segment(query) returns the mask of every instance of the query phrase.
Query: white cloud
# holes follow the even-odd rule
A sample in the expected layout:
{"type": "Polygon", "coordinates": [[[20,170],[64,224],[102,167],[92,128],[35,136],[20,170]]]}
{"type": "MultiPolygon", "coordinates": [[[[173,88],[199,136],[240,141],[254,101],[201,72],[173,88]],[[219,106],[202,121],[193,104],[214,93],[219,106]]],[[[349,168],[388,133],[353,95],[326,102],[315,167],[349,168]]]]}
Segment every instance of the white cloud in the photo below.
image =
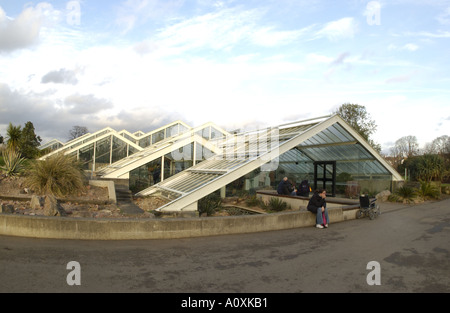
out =
{"type": "Polygon", "coordinates": [[[318,63],[323,63],[328,64],[333,62],[333,58],[315,53],[308,53],[306,57],[307,63],[313,64],[318,63]]]}
{"type": "Polygon", "coordinates": [[[280,30],[274,25],[267,24],[263,23],[264,15],[268,13],[263,9],[259,9],[241,10],[237,8],[225,8],[219,10],[176,22],[170,26],[162,29],[152,38],[135,46],[138,52],[155,52],[161,55],[176,55],[200,49],[210,49],[218,51],[230,51],[235,47],[241,45],[254,45],[260,47],[277,47],[290,44],[303,37],[309,36],[313,29],[314,25],[292,30],[280,30]],[[154,51],[159,49],[159,52],[154,51]]]}
{"type": "Polygon", "coordinates": [[[391,51],[400,51],[404,50],[413,52],[419,49],[419,46],[415,44],[411,43],[408,43],[402,46],[398,46],[394,44],[391,44],[388,46],[388,50],[391,51]]]}
{"type": "Polygon", "coordinates": [[[316,32],[315,36],[318,38],[326,37],[331,41],[336,41],[344,39],[353,38],[357,31],[357,24],[354,18],[350,17],[346,17],[335,21],[330,22],[324,25],[320,30],[316,32]]]}
{"type": "Polygon", "coordinates": [[[409,44],[404,45],[403,48],[404,49],[410,51],[415,51],[419,49],[419,47],[417,45],[409,43],[409,44]]]}
{"type": "Polygon", "coordinates": [[[225,9],[220,11],[199,16],[179,22],[161,31],[155,38],[158,46],[164,48],[166,52],[182,53],[189,50],[201,48],[206,48],[216,50],[228,49],[232,47],[243,40],[248,38],[248,34],[253,33],[255,25],[253,21],[261,15],[257,10],[247,11],[239,11],[231,9],[225,9]]]}
{"type": "Polygon", "coordinates": [[[450,25],[450,7],[447,7],[442,13],[438,15],[436,19],[437,19],[440,24],[445,25],[450,25]]]}
{"type": "Polygon", "coordinates": [[[433,33],[433,32],[426,31],[414,32],[406,32],[405,35],[408,36],[418,37],[435,38],[450,38],[450,31],[444,31],[440,30],[438,31],[433,33]]]}
{"type": "Polygon", "coordinates": [[[63,19],[63,13],[60,11],[53,8],[52,4],[45,2],[40,2],[34,7],[30,6],[30,2],[16,18],[14,18],[7,16],[5,11],[0,7],[0,52],[10,52],[15,50],[27,48],[39,43],[40,38],[45,27],[54,27],[60,23],[63,19]]]}
{"type": "Polygon", "coordinates": [[[27,8],[15,19],[9,18],[0,6],[0,52],[9,52],[18,49],[29,47],[37,42],[42,24],[42,17],[39,11],[32,8],[27,8]]]}
{"type": "Polygon", "coordinates": [[[272,28],[274,27],[268,27],[260,29],[251,34],[251,39],[254,44],[261,46],[269,47],[273,47],[287,44],[291,44],[294,41],[305,35],[310,31],[312,27],[306,27],[302,29],[293,31],[277,31],[272,28]]]}
{"type": "Polygon", "coordinates": [[[116,17],[115,22],[122,30],[122,34],[126,34],[134,29],[138,26],[145,24],[148,20],[162,20],[173,15],[179,7],[183,4],[183,0],[169,0],[165,1],[151,0],[127,0],[117,7],[116,8],[116,17]]]}

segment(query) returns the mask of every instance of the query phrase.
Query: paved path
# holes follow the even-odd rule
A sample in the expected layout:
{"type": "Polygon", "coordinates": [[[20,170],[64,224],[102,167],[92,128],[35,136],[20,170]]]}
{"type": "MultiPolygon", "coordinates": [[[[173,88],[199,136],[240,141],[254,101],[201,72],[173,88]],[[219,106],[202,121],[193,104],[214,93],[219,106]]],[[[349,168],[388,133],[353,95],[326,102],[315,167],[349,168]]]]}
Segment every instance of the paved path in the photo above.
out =
{"type": "Polygon", "coordinates": [[[302,228],[261,233],[168,240],[119,241],[92,241],[35,239],[0,236],[0,292],[203,292],[250,293],[277,292],[287,293],[298,292],[450,292],[450,199],[414,206],[382,204],[382,215],[372,221],[368,219],[356,220],[333,224],[328,229],[302,228]],[[76,261],[80,263],[81,286],[69,286],[65,280],[69,272],[66,268],[68,261],[76,261]],[[366,268],[369,261],[377,261],[380,265],[381,285],[368,286],[366,279],[371,271],[366,268]]]}
{"type": "Polygon", "coordinates": [[[121,213],[128,214],[141,214],[145,212],[144,210],[130,201],[120,201],[122,202],[118,202],[117,205],[120,208],[121,212],[121,213]]]}

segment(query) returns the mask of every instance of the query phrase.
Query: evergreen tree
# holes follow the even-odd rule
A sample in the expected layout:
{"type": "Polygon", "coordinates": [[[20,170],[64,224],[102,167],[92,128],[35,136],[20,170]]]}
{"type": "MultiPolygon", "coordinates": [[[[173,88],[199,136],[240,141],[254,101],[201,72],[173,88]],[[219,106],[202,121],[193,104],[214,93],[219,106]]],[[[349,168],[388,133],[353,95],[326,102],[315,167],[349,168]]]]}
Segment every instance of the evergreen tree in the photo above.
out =
{"type": "Polygon", "coordinates": [[[21,133],[20,142],[20,149],[22,156],[29,159],[34,158],[38,155],[39,151],[38,147],[39,147],[42,140],[40,137],[35,134],[35,130],[34,126],[32,122],[28,121],[23,129],[21,133]]]}

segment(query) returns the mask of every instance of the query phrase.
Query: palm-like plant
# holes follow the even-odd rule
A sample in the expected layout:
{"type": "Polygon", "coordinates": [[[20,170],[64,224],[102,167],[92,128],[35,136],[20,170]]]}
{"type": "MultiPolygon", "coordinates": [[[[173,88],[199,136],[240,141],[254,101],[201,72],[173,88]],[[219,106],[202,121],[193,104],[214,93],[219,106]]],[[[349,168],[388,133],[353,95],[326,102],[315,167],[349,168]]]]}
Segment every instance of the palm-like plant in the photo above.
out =
{"type": "Polygon", "coordinates": [[[423,200],[432,199],[439,199],[440,197],[440,193],[439,189],[435,186],[433,186],[430,182],[426,181],[420,181],[421,186],[418,188],[417,193],[423,200]]]}
{"type": "Polygon", "coordinates": [[[423,155],[420,160],[418,167],[419,174],[421,178],[427,181],[431,181],[434,178],[438,180],[441,180],[444,169],[444,160],[440,156],[436,155],[423,155]]]}
{"type": "Polygon", "coordinates": [[[415,189],[411,187],[407,186],[402,186],[388,198],[392,201],[407,203],[413,202],[417,195],[417,193],[415,189]]]}
{"type": "Polygon", "coordinates": [[[21,157],[21,154],[16,149],[8,148],[2,152],[3,160],[5,164],[1,169],[5,172],[6,176],[13,177],[11,176],[16,176],[22,172],[24,168],[24,163],[25,159],[21,157]]]}
{"type": "Polygon", "coordinates": [[[22,133],[21,126],[13,126],[10,122],[9,125],[7,129],[7,147],[10,149],[14,150],[18,150],[20,145],[21,135],[22,133]]]}

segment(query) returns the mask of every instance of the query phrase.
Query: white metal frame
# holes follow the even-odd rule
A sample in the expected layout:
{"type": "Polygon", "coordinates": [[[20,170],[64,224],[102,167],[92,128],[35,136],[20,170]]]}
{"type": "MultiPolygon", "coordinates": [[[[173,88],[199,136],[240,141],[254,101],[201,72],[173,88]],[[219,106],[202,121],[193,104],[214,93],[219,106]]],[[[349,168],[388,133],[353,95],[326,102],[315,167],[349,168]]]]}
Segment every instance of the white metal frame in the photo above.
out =
{"type": "MultiPolygon", "coordinates": [[[[197,132],[209,127],[213,127],[225,135],[230,135],[228,132],[211,122],[209,122],[198,127],[189,129],[173,137],[169,137],[145,148],[139,152],[119,161],[114,163],[109,166],[104,168],[97,173],[104,178],[114,178],[125,179],[129,178],[129,172],[145,164],[163,156],[190,143],[197,143],[217,154],[217,147],[214,143],[215,141],[208,140],[197,134],[197,132]]],[[[196,145],[194,145],[194,164],[195,166],[196,145]]],[[[165,177],[161,177],[162,182],[165,177]]],[[[155,131],[160,131],[160,129],[155,131]]],[[[162,164],[163,169],[164,164],[162,164]]]]}

